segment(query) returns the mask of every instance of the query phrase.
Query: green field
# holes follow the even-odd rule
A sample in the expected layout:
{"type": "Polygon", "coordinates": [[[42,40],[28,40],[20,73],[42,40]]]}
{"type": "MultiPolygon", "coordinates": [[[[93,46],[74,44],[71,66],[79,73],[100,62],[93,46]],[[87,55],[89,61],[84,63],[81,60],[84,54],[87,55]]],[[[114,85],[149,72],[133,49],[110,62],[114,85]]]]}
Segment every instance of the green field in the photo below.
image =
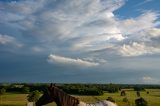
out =
{"type": "MultiPolygon", "coordinates": [[[[14,94],[8,93],[4,95],[1,95],[0,98],[0,106],[25,106],[27,102],[27,94],[14,94]]],[[[115,99],[115,100],[118,105],[119,106],[127,106],[127,103],[125,103],[122,101],[124,97],[122,96],[120,96],[120,92],[118,93],[109,93],[105,92],[104,95],[100,96],[95,96],[95,97],[91,96],[82,96],[72,95],[74,96],[85,102],[89,103],[93,103],[97,101],[95,98],[96,97],[99,99],[102,100],[106,99],[107,97],[111,97],[115,99]]],[[[148,95],[145,91],[141,92],[141,97],[142,97],[148,102],[148,106],[160,106],[160,89],[148,89],[146,90],[150,92],[149,93],[148,95]]],[[[134,102],[136,98],[137,100],[136,92],[132,90],[126,90],[126,94],[127,94],[126,96],[128,99],[130,103],[130,106],[134,106],[135,105],[134,102]]],[[[52,104],[48,104],[47,106],[56,106],[53,102],[52,104]]]]}

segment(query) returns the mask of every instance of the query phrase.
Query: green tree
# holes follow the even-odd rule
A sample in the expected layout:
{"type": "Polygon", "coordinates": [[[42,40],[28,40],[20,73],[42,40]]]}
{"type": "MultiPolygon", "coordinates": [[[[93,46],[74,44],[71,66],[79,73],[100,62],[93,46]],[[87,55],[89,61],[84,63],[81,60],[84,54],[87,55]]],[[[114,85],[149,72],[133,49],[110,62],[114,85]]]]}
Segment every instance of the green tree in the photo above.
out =
{"type": "Polygon", "coordinates": [[[31,102],[35,102],[39,99],[40,95],[40,92],[37,90],[36,90],[32,92],[26,97],[28,97],[28,101],[31,102]]]}
{"type": "Polygon", "coordinates": [[[119,91],[119,86],[115,84],[109,84],[108,86],[108,90],[106,90],[110,93],[114,93],[119,91]]]}
{"type": "Polygon", "coordinates": [[[23,87],[22,90],[23,93],[29,93],[30,92],[30,88],[28,87],[23,87]]]}
{"type": "Polygon", "coordinates": [[[135,89],[133,90],[138,91],[145,91],[145,89],[146,88],[137,86],[133,88],[135,89]]]}

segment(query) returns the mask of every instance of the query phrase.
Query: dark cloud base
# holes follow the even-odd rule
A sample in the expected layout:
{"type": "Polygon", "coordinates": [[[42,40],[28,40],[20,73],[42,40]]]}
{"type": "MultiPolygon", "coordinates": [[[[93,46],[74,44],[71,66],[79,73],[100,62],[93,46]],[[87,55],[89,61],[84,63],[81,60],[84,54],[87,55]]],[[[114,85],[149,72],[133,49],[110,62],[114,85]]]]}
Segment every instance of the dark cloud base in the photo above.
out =
{"type": "MultiPolygon", "coordinates": [[[[158,79],[159,74],[155,72],[154,74],[151,70],[126,69],[118,67],[116,69],[116,66],[103,69],[97,68],[81,69],[74,67],[59,66],[50,64],[49,65],[47,61],[43,61],[46,59],[46,56],[41,56],[43,55],[37,56],[38,55],[26,56],[21,56],[15,57],[15,54],[10,54],[9,57],[1,57],[0,60],[0,70],[1,68],[0,75],[0,82],[25,82],[29,83],[36,82],[49,82],[68,83],[144,83],[141,78],[144,76],[156,76],[158,79]]],[[[8,54],[2,54],[3,56],[8,54]]]]}

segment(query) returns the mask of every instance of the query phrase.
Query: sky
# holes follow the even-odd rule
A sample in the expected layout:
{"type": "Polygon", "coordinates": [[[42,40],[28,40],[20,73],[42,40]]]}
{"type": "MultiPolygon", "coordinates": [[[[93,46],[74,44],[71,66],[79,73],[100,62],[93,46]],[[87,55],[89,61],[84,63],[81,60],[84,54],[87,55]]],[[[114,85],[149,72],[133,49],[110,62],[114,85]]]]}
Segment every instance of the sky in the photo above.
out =
{"type": "Polygon", "coordinates": [[[28,83],[37,82],[72,83],[112,83],[135,84],[160,84],[160,8],[160,0],[0,0],[0,82],[24,82],[28,83]]]}

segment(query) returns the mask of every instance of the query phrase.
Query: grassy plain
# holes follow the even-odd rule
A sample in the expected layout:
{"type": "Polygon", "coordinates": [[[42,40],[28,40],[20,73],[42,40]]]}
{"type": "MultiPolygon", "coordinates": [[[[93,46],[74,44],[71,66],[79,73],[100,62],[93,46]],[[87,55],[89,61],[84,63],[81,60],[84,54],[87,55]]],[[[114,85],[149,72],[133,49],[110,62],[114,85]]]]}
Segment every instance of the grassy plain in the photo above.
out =
{"type": "MultiPolygon", "coordinates": [[[[0,98],[0,106],[26,106],[27,100],[27,94],[18,94],[8,93],[4,95],[1,95],[0,98]]],[[[127,103],[124,103],[123,100],[124,96],[120,96],[120,92],[118,93],[109,93],[105,92],[104,95],[100,96],[84,96],[72,95],[78,98],[82,101],[89,103],[93,103],[97,101],[97,99],[95,99],[95,97],[99,99],[99,100],[103,100],[107,98],[107,97],[111,97],[114,98],[114,99],[118,105],[119,106],[127,106],[127,103]]],[[[141,92],[141,97],[142,97],[148,102],[148,106],[160,106],[160,89],[147,89],[148,92],[149,90],[149,94],[146,93],[146,91],[141,92]]],[[[135,105],[134,100],[138,98],[135,91],[134,91],[130,89],[125,91],[127,95],[126,96],[128,99],[130,103],[130,105],[128,106],[133,106],[135,105]]],[[[57,106],[53,103],[49,104],[45,106],[57,106]]]]}

